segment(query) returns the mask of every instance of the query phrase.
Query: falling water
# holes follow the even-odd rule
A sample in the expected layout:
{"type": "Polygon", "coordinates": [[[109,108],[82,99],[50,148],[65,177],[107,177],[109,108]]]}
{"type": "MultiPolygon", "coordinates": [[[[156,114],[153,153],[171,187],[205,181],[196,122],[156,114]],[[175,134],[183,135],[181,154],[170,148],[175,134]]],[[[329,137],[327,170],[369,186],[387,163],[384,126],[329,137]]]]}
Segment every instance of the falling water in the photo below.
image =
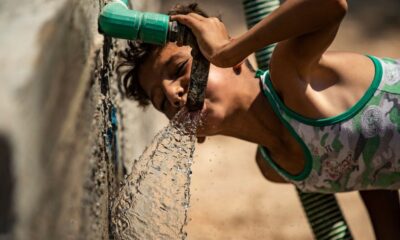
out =
{"type": "Polygon", "coordinates": [[[131,174],[125,178],[124,184],[114,202],[112,212],[112,221],[117,239],[186,239],[186,233],[184,228],[187,223],[187,215],[190,199],[191,168],[196,139],[195,135],[197,128],[200,124],[201,117],[199,112],[193,113],[188,113],[185,109],[178,112],[169,125],[160,131],[138,160],[134,162],[131,174]]]}

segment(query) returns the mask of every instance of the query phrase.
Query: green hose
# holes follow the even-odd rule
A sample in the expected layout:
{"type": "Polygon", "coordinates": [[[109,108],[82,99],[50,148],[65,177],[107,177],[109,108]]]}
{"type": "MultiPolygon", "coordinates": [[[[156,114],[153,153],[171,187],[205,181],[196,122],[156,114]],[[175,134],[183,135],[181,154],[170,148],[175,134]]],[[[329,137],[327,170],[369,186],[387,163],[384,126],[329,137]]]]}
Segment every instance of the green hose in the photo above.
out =
{"type": "MultiPolygon", "coordinates": [[[[302,205],[314,234],[316,240],[334,240],[353,239],[349,228],[346,222],[335,197],[333,194],[304,193],[297,189],[302,205]]],[[[244,0],[243,3],[246,20],[247,25],[249,29],[264,18],[270,13],[279,7],[280,2],[277,0],[244,0]]],[[[267,70],[268,66],[275,44],[263,48],[255,53],[258,69],[267,70]]]]}
{"type": "Polygon", "coordinates": [[[305,193],[297,189],[300,199],[309,222],[312,228],[314,235],[317,240],[332,240],[353,239],[349,228],[345,220],[334,194],[305,193]]]}
{"type": "MultiPolygon", "coordinates": [[[[253,26],[274,10],[279,7],[279,0],[244,0],[243,2],[245,15],[247,26],[250,30],[253,26]]],[[[268,69],[268,64],[275,46],[275,44],[273,44],[263,48],[255,53],[257,64],[259,69],[263,69],[264,70],[268,69]]]]}
{"type": "Polygon", "coordinates": [[[104,34],[116,38],[135,40],[140,40],[144,42],[159,45],[164,45],[168,40],[169,20],[169,16],[164,14],[137,11],[129,9],[127,3],[129,1],[115,0],[106,5],[103,9],[99,17],[98,24],[99,22],[99,31],[104,34]]]}
{"type": "Polygon", "coordinates": [[[125,3],[125,5],[129,6],[127,5],[129,5],[129,0],[120,0],[125,3]]]}

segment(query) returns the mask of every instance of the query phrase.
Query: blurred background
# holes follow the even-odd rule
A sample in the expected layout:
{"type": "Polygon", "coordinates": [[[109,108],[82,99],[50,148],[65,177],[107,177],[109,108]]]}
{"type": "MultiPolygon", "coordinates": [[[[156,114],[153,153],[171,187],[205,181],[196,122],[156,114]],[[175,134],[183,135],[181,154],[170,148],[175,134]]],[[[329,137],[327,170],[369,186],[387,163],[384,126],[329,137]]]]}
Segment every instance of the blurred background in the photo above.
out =
{"type": "MultiPolygon", "coordinates": [[[[124,41],[106,38],[98,33],[97,17],[108,0],[1,0],[0,5],[0,229],[0,239],[112,239],[109,221],[109,203],[123,173],[122,164],[126,164],[128,172],[134,159],[138,157],[159,129],[167,125],[166,118],[150,108],[143,113],[134,103],[125,99],[119,94],[116,84],[115,68],[118,50],[124,47],[124,41]]],[[[207,138],[206,142],[197,146],[192,178],[190,220],[187,230],[190,239],[312,239],[312,234],[293,186],[270,183],[263,178],[255,163],[256,145],[220,136],[207,138]]],[[[400,0],[364,1],[349,1],[349,10],[331,50],[351,51],[385,57],[400,58],[400,0]]],[[[369,219],[357,193],[344,193],[337,196],[355,239],[374,239],[369,219]]],[[[204,0],[196,2],[211,15],[221,15],[232,36],[238,36],[246,31],[242,0],[217,1],[204,0]]],[[[132,7],[137,10],[165,12],[175,4],[189,1],[153,0],[130,0],[132,7]]]]}

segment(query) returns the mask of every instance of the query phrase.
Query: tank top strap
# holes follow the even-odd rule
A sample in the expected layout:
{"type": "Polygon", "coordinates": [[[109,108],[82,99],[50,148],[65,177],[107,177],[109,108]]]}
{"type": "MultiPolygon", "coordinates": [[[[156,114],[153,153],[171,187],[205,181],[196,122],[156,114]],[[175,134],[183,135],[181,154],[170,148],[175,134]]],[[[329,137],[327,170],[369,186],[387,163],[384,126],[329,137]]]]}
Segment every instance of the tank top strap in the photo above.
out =
{"type": "Polygon", "coordinates": [[[285,120],[289,120],[287,114],[285,114],[284,107],[282,102],[273,86],[271,81],[270,78],[269,70],[265,71],[259,70],[257,70],[256,75],[256,77],[260,78],[262,85],[262,91],[264,95],[268,100],[272,107],[275,113],[276,114],[277,114],[279,118],[284,118],[285,120]]]}
{"type": "Polygon", "coordinates": [[[264,71],[258,70],[255,76],[260,78],[262,85],[262,90],[273,110],[282,123],[303,149],[306,158],[305,167],[303,171],[297,175],[293,175],[286,171],[282,168],[270,158],[268,151],[265,147],[259,146],[263,157],[273,168],[285,178],[292,181],[300,181],[305,179],[309,174],[311,170],[312,166],[312,159],[311,154],[307,147],[298,134],[295,129],[297,129],[299,122],[294,119],[285,112],[285,108],[284,104],[278,95],[274,88],[270,79],[269,71],[264,71]]]}

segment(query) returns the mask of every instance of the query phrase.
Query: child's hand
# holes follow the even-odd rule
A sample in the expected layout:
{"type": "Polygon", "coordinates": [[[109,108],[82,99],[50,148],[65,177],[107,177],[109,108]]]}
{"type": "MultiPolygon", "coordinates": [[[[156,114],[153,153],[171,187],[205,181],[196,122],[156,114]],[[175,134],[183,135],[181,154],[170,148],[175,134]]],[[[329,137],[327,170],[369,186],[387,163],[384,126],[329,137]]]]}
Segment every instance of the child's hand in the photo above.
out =
{"type": "Polygon", "coordinates": [[[205,58],[215,65],[221,67],[231,67],[239,63],[242,59],[235,60],[229,57],[228,56],[227,52],[229,45],[232,41],[232,40],[229,36],[225,26],[218,18],[207,18],[195,13],[190,13],[186,15],[177,15],[171,16],[171,20],[175,20],[187,26],[191,29],[197,40],[199,47],[205,58]]]}

